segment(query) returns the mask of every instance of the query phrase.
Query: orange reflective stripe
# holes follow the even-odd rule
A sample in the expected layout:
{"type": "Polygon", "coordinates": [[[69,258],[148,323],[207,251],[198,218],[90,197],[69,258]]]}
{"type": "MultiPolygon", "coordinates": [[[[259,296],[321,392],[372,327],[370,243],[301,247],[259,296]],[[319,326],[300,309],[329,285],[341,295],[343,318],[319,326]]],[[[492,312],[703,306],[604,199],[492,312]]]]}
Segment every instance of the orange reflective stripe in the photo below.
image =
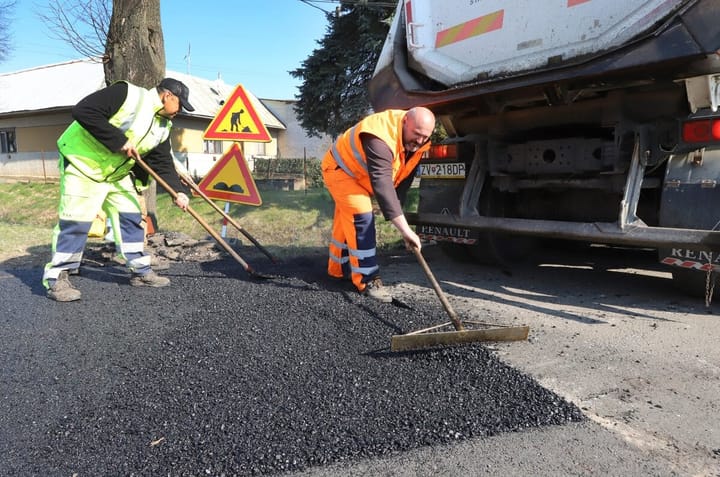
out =
{"type": "Polygon", "coordinates": [[[361,267],[360,260],[374,255],[374,249],[369,253],[367,248],[361,250],[355,225],[355,217],[364,214],[372,217],[372,203],[369,193],[354,179],[338,169],[325,169],[323,173],[323,179],[335,203],[335,209],[332,232],[332,236],[329,246],[328,275],[341,278],[343,274],[342,263],[349,262],[352,282],[360,292],[364,288],[363,279],[363,272],[368,273],[373,272],[361,267]],[[347,250],[348,254],[344,255],[342,250],[347,250]]]}
{"type": "Polygon", "coordinates": [[[395,186],[410,175],[418,163],[424,151],[430,147],[429,142],[405,160],[402,139],[402,129],[403,121],[406,111],[402,110],[387,110],[382,112],[369,115],[353,127],[344,132],[335,142],[323,159],[322,170],[334,169],[339,166],[347,175],[353,178],[370,193],[372,192],[370,181],[367,169],[367,162],[360,138],[362,133],[370,134],[380,139],[387,144],[393,154],[392,171],[392,181],[395,186]]]}
{"type": "MultiPolygon", "coordinates": [[[[339,150],[338,144],[340,140],[339,138],[331,147],[331,153],[338,166],[350,176],[354,178],[357,176],[345,162],[339,150]]],[[[367,174],[367,164],[364,155],[358,147],[354,140],[351,144],[351,156],[354,160],[356,165],[360,167],[367,174]]],[[[357,126],[354,126],[349,132],[350,137],[354,137],[357,126]]],[[[354,167],[352,168],[356,169],[358,168],[354,167]]]]}
{"type": "Polygon", "coordinates": [[[499,10],[452,27],[444,30],[437,33],[435,48],[439,48],[445,46],[476,36],[496,30],[501,29],[503,25],[504,15],[504,10],[499,10]]]}

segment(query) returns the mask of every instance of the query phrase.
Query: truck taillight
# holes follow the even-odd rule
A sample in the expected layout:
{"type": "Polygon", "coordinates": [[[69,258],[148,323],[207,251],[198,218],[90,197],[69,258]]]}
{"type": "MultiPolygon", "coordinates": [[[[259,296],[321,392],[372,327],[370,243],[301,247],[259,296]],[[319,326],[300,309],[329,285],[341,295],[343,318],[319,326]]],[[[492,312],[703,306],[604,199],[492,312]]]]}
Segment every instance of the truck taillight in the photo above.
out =
{"type": "Polygon", "coordinates": [[[431,146],[428,152],[428,159],[441,159],[456,158],[457,156],[456,145],[448,145],[436,144],[431,146]]]}
{"type": "Polygon", "coordinates": [[[684,141],[689,143],[698,142],[705,142],[720,141],[720,120],[716,119],[705,119],[701,120],[697,120],[689,121],[683,124],[682,136],[684,141]]]}

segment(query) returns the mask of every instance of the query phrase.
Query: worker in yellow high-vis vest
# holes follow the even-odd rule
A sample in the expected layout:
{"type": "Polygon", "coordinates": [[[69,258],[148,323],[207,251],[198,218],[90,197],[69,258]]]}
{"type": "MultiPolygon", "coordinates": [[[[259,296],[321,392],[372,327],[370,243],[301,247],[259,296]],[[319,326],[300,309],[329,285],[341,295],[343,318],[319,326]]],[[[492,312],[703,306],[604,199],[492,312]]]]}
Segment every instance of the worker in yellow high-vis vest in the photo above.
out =
{"type": "Polygon", "coordinates": [[[421,249],[420,239],[410,227],[403,213],[402,205],[422,155],[430,146],[429,138],[435,128],[435,116],[428,108],[416,107],[409,110],[389,110],[369,115],[341,135],[324,156],[321,166],[324,182],[335,202],[335,210],[331,242],[329,246],[328,275],[337,278],[350,277],[358,291],[381,302],[392,302],[392,295],[382,286],[376,254],[376,233],[371,198],[375,197],[385,219],[391,221],[401,234],[407,247],[421,249]]]}
{"type": "MultiPolygon", "coordinates": [[[[52,259],[45,267],[43,281],[48,297],[57,301],[74,301],[81,298],[81,292],[70,283],[68,274],[79,268],[89,231],[98,211],[102,210],[118,224],[116,247],[131,273],[130,286],[162,287],[169,284],[169,279],[158,275],[151,269],[151,257],[144,252],[144,233],[138,190],[149,183],[147,172],[137,167],[135,159],[140,157],[175,190],[183,190],[172,156],[170,141],[171,120],[182,110],[194,111],[189,102],[189,90],[185,84],[173,78],[165,78],[154,88],[146,89],[121,81],[90,94],[73,107],[72,114],[74,121],[57,140],[59,155],[60,181],[59,221],[54,230],[52,244],[52,259]]],[[[174,202],[185,211],[188,207],[189,197],[181,191],[174,202]]]]}

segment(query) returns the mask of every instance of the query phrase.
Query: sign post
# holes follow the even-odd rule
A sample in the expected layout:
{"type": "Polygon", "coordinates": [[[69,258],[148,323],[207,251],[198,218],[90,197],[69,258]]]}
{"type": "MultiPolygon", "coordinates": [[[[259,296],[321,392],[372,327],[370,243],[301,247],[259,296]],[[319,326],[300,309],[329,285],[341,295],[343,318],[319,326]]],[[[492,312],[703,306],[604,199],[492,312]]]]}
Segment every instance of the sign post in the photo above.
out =
{"type": "Polygon", "coordinates": [[[239,145],[239,141],[262,142],[271,142],[271,136],[256,111],[248,95],[242,85],[237,85],[234,91],[224,103],[221,109],[210,123],[203,135],[204,139],[234,141],[233,145],[212,168],[197,186],[200,193],[205,195],[209,199],[225,200],[224,212],[226,217],[223,221],[221,232],[222,239],[226,237],[227,226],[230,202],[259,206],[262,202],[253,178],[239,145]]]}
{"type": "MultiPolygon", "coordinates": [[[[223,224],[221,230],[221,235],[224,239],[226,237],[227,225],[228,221],[226,217],[223,220],[223,224]]],[[[229,214],[229,210],[230,202],[226,201],[224,207],[224,211],[227,216],[229,214]]]]}

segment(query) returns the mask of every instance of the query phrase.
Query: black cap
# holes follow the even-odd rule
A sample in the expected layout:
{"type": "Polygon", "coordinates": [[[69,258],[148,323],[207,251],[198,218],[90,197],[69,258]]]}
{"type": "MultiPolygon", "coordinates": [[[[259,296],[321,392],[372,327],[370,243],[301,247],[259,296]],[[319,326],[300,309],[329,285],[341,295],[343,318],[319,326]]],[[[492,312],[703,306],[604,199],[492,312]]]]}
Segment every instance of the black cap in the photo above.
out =
{"type": "Polygon", "coordinates": [[[189,102],[188,98],[189,96],[189,90],[187,86],[183,83],[175,79],[171,78],[165,78],[159,83],[158,87],[169,91],[179,98],[182,108],[189,112],[194,111],[194,109],[189,102]]]}

